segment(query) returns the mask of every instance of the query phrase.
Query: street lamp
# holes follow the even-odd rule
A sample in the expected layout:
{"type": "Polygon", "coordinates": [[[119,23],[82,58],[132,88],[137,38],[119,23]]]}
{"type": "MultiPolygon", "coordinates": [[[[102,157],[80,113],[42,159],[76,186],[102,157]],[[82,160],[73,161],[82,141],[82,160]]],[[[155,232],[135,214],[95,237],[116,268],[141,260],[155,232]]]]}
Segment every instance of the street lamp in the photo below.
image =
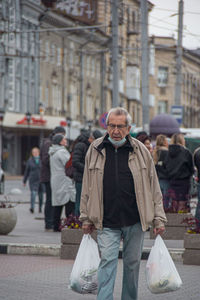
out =
{"type": "Polygon", "coordinates": [[[93,124],[93,120],[87,120],[87,124],[89,129],[90,134],[91,132],[91,128],[93,124]]]}
{"type": "MultiPolygon", "coordinates": [[[[44,112],[44,108],[43,103],[40,102],[39,105],[39,110],[40,120],[43,120],[44,112]]],[[[42,126],[40,133],[40,145],[44,137],[43,127],[42,126]]]]}
{"type": "Polygon", "coordinates": [[[71,120],[72,122],[71,117],[68,117],[66,118],[68,130],[68,142],[70,146],[70,138],[71,124],[71,120]]]}
{"type": "Polygon", "coordinates": [[[2,125],[5,112],[3,109],[0,109],[0,166],[2,162],[2,125]]]}
{"type": "MultiPolygon", "coordinates": [[[[26,119],[28,124],[28,128],[30,128],[31,117],[31,113],[29,112],[27,112],[26,115],[26,119]]],[[[30,155],[30,133],[28,129],[28,152],[30,155]]]]}
{"type": "Polygon", "coordinates": [[[30,125],[31,119],[31,113],[29,112],[26,113],[26,118],[28,125],[30,125]]]}

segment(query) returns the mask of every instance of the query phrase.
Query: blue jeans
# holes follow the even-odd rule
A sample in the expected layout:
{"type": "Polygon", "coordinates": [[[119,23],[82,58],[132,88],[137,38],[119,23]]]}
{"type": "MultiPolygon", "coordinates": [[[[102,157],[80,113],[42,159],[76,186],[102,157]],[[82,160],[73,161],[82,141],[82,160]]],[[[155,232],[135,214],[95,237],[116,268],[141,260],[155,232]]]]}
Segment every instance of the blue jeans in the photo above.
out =
{"type": "Polygon", "coordinates": [[[123,237],[123,251],[122,255],[123,261],[123,279],[121,300],[137,300],[138,294],[138,284],[139,270],[142,252],[144,236],[140,223],[134,224],[136,225],[119,228],[120,229],[103,228],[103,230],[98,230],[97,239],[100,252],[101,256],[101,259],[98,271],[98,291],[97,300],[113,300],[113,293],[117,269],[119,250],[120,242],[123,237]]]}
{"type": "Polygon", "coordinates": [[[195,218],[196,218],[198,222],[198,226],[200,229],[200,183],[197,183],[198,198],[198,201],[196,209],[195,218]]]}
{"type": "Polygon", "coordinates": [[[39,202],[39,210],[41,210],[43,202],[43,192],[35,190],[31,190],[31,207],[34,211],[36,197],[38,194],[39,202]]]}
{"type": "Polygon", "coordinates": [[[81,194],[82,186],[82,182],[75,182],[76,193],[75,206],[75,216],[79,216],[80,214],[80,202],[81,194]]]}

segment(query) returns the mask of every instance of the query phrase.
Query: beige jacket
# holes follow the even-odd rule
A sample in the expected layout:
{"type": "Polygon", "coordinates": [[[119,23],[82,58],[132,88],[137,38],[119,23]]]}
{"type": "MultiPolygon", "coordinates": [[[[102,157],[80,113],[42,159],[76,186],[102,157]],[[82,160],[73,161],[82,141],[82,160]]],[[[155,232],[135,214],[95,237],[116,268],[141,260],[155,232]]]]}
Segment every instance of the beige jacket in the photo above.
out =
{"type": "MultiPolygon", "coordinates": [[[[164,226],[167,220],[163,208],[162,196],[153,160],[147,148],[140,142],[130,136],[128,136],[130,142],[133,147],[134,151],[129,153],[129,160],[128,164],[133,176],[135,188],[136,198],[138,208],[143,231],[146,231],[153,222],[153,226],[157,228],[164,226]]],[[[86,155],[85,167],[84,171],[82,189],[80,209],[80,220],[85,224],[93,224],[98,229],[102,229],[103,215],[103,183],[104,167],[106,156],[105,147],[101,150],[97,147],[103,142],[104,136],[94,141],[90,146],[86,155]]]]}

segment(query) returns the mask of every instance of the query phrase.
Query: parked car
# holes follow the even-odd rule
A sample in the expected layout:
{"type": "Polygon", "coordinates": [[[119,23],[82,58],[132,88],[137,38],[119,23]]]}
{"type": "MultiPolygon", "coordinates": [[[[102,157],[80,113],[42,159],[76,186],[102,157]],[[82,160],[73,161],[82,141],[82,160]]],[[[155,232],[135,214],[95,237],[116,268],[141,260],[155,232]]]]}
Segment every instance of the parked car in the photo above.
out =
{"type": "Polygon", "coordinates": [[[0,194],[4,194],[5,188],[5,175],[3,170],[0,165],[0,194]]]}

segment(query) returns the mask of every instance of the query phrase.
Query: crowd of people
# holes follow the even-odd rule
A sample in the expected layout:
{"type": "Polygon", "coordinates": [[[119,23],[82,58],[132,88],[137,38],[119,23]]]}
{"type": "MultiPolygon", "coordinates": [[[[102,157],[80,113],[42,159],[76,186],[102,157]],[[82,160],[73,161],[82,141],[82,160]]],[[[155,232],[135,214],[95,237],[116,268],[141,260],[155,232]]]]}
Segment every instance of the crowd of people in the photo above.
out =
{"type": "MultiPolygon", "coordinates": [[[[73,143],[71,149],[71,157],[68,148],[65,129],[58,125],[49,136],[43,140],[40,148],[34,147],[31,152],[31,157],[27,160],[23,181],[24,186],[28,179],[31,193],[30,200],[30,212],[34,214],[36,198],[38,195],[38,212],[42,212],[44,192],[46,197],[44,212],[45,218],[45,229],[48,230],[60,231],[60,220],[62,212],[62,208],[65,207],[65,213],[66,217],[73,214],[79,218],[80,212],[80,203],[82,187],[83,175],[85,164],[85,157],[91,143],[96,139],[102,136],[102,133],[98,130],[91,131],[83,129],[78,137],[73,143]],[[65,171],[66,164],[70,158],[73,169],[73,178],[66,176],[65,171]]],[[[154,147],[153,147],[151,138],[144,130],[137,134],[136,139],[143,143],[150,153],[154,162],[163,198],[163,204],[165,212],[190,212],[190,192],[191,178],[195,173],[195,167],[197,171],[196,182],[199,200],[200,198],[200,148],[196,149],[194,155],[186,148],[184,136],[180,133],[176,133],[170,138],[162,134],[157,136],[154,147]]],[[[200,200],[196,210],[196,217],[200,220],[200,200]]]]}
{"type": "MultiPolygon", "coordinates": [[[[31,157],[27,163],[23,181],[25,185],[28,178],[31,192],[31,213],[34,212],[36,194],[41,195],[39,187],[44,184],[46,193],[45,212],[45,230],[60,231],[60,222],[63,206],[66,217],[72,214],[78,217],[82,223],[83,232],[87,234],[97,228],[97,240],[101,259],[98,271],[98,300],[113,299],[113,292],[116,274],[120,242],[123,238],[123,257],[124,267],[123,271],[122,300],[137,299],[138,287],[139,269],[145,232],[152,226],[155,236],[164,233],[167,219],[165,213],[170,212],[174,213],[190,211],[190,183],[196,167],[197,168],[198,202],[196,213],[196,218],[200,220],[200,146],[193,154],[186,148],[184,136],[180,133],[175,133],[170,139],[162,134],[157,136],[154,147],[150,136],[145,131],[141,132],[134,138],[130,135],[131,123],[131,116],[124,108],[119,107],[109,110],[106,120],[107,130],[103,136],[100,131],[82,130],[81,135],[74,141],[69,153],[67,145],[66,133],[63,127],[56,127],[50,136],[43,140],[40,149],[33,148],[31,157]],[[70,162],[73,169],[73,176],[67,176],[66,167],[70,162]]],[[[42,211],[42,199],[40,196],[39,211],[42,211]]]]}
{"type": "Polygon", "coordinates": [[[155,145],[154,149],[151,143],[151,137],[148,136],[146,132],[142,132],[135,137],[142,142],[147,148],[150,152],[153,158],[159,181],[160,187],[163,197],[163,203],[165,211],[166,212],[176,213],[181,212],[190,212],[190,198],[191,196],[190,191],[191,179],[195,172],[193,160],[193,156],[189,149],[186,148],[184,135],[180,133],[174,133],[170,140],[166,135],[161,134],[156,137],[155,145]]]}
{"type": "Polygon", "coordinates": [[[60,231],[62,211],[64,207],[66,219],[71,214],[79,217],[80,213],[80,201],[85,160],[85,156],[90,145],[95,139],[101,137],[102,135],[101,131],[97,130],[92,131],[84,129],[82,129],[80,134],[69,148],[65,129],[61,126],[57,126],[49,136],[49,137],[43,139],[40,148],[34,147],[31,151],[31,157],[27,160],[23,181],[24,187],[28,179],[31,193],[30,206],[30,212],[34,213],[35,209],[35,205],[37,194],[39,199],[39,205],[38,212],[42,213],[43,197],[45,192],[46,198],[44,210],[45,228],[46,231],[60,231]],[[66,170],[69,160],[71,161],[73,172],[72,176],[68,176],[66,170]]]}

